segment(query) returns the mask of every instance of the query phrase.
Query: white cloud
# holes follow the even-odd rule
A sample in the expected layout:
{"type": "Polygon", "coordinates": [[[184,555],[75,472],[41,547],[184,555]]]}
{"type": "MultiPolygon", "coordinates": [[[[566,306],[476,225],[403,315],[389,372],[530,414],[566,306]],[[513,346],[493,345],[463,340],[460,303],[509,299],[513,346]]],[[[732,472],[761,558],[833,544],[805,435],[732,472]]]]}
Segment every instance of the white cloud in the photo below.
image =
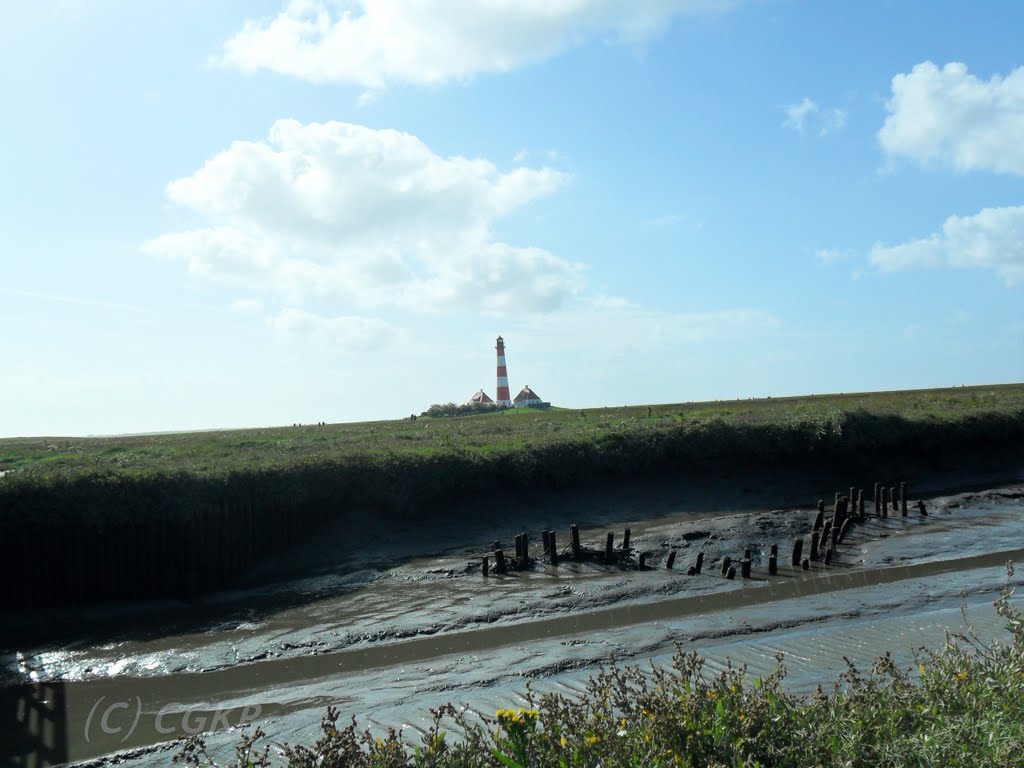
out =
{"type": "Polygon", "coordinates": [[[838,249],[819,249],[815,252],[815,256],[819,262],[825,265],[830,265],[842,262],[849,258],[849,253],[838,249]]]}
{"type": "Polygon", "coordinates": [[[986,82],[970,74],[964,63],[948,63],[941,70],[933,62],[927,61],[915,66],[909,74],[897,74],[892,81],[892,97],[887,103],[889,115],[877,135],[882,147],[889,155],[904,156],[923,164],[936,163],[951,166],[959,171],[985,170],[1003,173],[1024,174],[1024,67],[1018,68],[1005,78],[996,75],[986,82]]]}
{"type": "Polygon", "coordinates": [[[824,108],[806,96],[801,102],[785,105],[786,118],[782,125],[802,134],[807,126],[813,124],[817,129],[819,134],[823,136],[829,133],[841,130],[845,126],[846,116],[846,111],[839,108],[824,108]]]}
{"type": "Polygon", "coordinates": [[[286,308],[276,315],[267,318],[267,326],[281,333],[285,337],[311,338],[318,342],[346,349],[369,349],[381,346],[398,332],[393,326],[378,318],[351,316],[326,317],[295,308],[286,308]]]}
{"type": "Polygon", "coordinates": [[[237,313],[250,313],[262,311],[264,306],[263,302],[257,299],[247,298],[233,301],[229,306],[229,311],[237,313]]]}
{"type": "Polygon", "coordinates": [[[671,349],[682,343],[697,343],[743,337],[753,333],[769,331],[781,325],[779,319],[767,311],[750,308],[733,308],[702,312],[674,313],[645,308],[620,297],[600,295],[594,297],[578,299],[564,309],[548,318],[531,321],[534,326],[573,345],[578,345],[583,338],[600,339],[601,347],[618,346],[632,351],[651,349],[671,349]]]}
{"type": "Polygon", "coordinates": [[[550,194],[569,181],[569,175],[547,168],[517,168],[505,174],[487,160],[438,156],[413,135],[344,123],[302,124],[291,119],[275,122],[266,141],[236,141],[193,174],[168,184],[167,193],[172,202],[194,209],[208,218],[211,226],[161,235],[141,246],[146,254],[185,261],[190,272],[210,280],[281,293],[295,303],[310,295],[331,296],[358,307],[399,307],[410,310],[471,309],[493,314],[554,310],[579,287],[581,268],[537,247],[517,247],[494,239],[492,223],[536,199],[550,194]]]}
{"type": "Polygon", "coordinates": [[[1024,206],[987,208],[972,216],[950,216],[943,224],[942,231],[928,237],[892,246],[876,243],[870,254],[870,261],[877,267],[886,271],[916,267],[934,267],[941,266],[990,268],[996,271],[1009,286],[1024,278],[1024,206]]]}
{"type": "Polygon", "coordinates": [[[805,97],[801,102],[788,105],[785,108],[787,117],[783,125],[799,132],[804,131],[804,124],[808,116],[815,113],[819,110],[818,104],[809,98],[805,97]]]}
{"type": "Polygon", "coordinates": [[[352,0],[342,3],[326,0],[291,0],[276,17],[246,21],[241,30],[225,43],[218,60],[248,73],[265,69],[311,81],[348,83],[379,91],[391,83],[437,84],[469,78],[480,72],[505,72],[548,57],[598,37],[627,42],[645,39],[664,29],[676,15],[688,11],[705,11],[731,7],[737,0],[577,0],[553,3],[548,0],[368,0],[352,0]]]}

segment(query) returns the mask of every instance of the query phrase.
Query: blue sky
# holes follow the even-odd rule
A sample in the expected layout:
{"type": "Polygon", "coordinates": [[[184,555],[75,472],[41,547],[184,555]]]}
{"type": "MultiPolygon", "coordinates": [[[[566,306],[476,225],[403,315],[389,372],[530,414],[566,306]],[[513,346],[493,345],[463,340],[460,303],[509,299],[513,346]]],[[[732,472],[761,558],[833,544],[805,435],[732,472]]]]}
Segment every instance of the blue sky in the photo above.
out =
{"type": "Polygon", "coordinates": [[[494,387],[494,337],[505,336],[512,393],[527,384],[553,403],[571,407],[1023,381],[1024,353],[1024,6],[1015,3],[615,0],[411,0],[140,4],[107,0],[12,6],[0,31],[0,352],[0,435],[92,434],[393,418],[494,387]]]}

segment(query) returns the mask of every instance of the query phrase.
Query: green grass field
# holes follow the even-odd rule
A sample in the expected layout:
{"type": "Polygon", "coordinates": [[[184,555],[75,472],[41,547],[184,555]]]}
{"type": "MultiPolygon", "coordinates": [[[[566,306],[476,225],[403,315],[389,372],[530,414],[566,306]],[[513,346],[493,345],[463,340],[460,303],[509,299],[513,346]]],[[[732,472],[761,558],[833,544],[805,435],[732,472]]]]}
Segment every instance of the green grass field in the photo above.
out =
{"type": "Polygon", "coordinates": [[[517,410],[476,416],[335,424],[135,436],[84,438],[45,437],[0,439],[0,472],[14,470],[5,477],[70,478],[86,476],[128,476],[183,473],[214,478],[239,471],[250,472],[329,464],[348,464],[354,459],[387,462],[459,455],[473,460],[560,447],[585,448],[624,442],[642,444],[715,430],[757,428],[797,432],[810,438],[835,439],[867,418],[914,425],[945,424],[952,428],[983,419],[1024,419],[1024,383],[962,388],[672,404],[647,406],[615,406],[582,410],[563,408],[517,410]]]}

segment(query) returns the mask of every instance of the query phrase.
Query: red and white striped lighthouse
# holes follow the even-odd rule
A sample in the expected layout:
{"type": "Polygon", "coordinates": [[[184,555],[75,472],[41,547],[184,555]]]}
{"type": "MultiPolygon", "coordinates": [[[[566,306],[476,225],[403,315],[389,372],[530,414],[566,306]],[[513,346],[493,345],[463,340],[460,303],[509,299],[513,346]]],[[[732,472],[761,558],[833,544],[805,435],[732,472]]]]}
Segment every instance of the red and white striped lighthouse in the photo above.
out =
{"type": "Polygon", "coordinates": [[[504,340],[499,336],[496,343],[497,357],[497,391],[495,401],[498,406],[512,406],[510,394],[505,356],[504,340]]]}

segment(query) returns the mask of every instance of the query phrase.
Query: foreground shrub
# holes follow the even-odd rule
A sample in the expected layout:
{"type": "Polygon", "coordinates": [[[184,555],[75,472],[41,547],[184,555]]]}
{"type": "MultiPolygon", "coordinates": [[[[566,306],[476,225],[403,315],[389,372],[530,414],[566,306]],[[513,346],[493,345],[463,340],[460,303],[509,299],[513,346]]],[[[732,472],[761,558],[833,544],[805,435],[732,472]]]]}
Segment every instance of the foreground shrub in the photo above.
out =
{"type": "MultiPolygon", "coordinates": [[[[781,656],[772,675],[749,682],[743,668],[731,668],[708,678],[699,654],[677,652],[669,669],[612,666],[596,674],[579,700],[552,693],[537,697],[528,691],[528,708],[498,711],[495,717],[477,717],[448,704],[433,713],[433,724],[417,747],[405,743],[394,729],[381,739],[358,729],[355,720],[339,728],[337,708],[329,708],[322,722],[322,736],[313,746],[284,746],[274,755],[260,730],[242,740],[231,768],[263,767],[280,764],[293,768],[424,766],[841,766],[1024,766],[1024,619],[1011,602],[1012,593],[1007,586],[995,603],[996,612],[1006,620],[1011,640],[982,643],[974,633],[949,635],[943,649],[918,651],[912,674],[897,668],[888,654],[864,674],[851,663],[829,692],[820,688],[809,698],[788,693],[781,687],[786,673],[781,656]],[[441,728],[448,722],[459,735],[453,739],[441,728]]],[[[187,741],[175,760],[191,766],[214,766],[200,737],[187,741]]]]}

